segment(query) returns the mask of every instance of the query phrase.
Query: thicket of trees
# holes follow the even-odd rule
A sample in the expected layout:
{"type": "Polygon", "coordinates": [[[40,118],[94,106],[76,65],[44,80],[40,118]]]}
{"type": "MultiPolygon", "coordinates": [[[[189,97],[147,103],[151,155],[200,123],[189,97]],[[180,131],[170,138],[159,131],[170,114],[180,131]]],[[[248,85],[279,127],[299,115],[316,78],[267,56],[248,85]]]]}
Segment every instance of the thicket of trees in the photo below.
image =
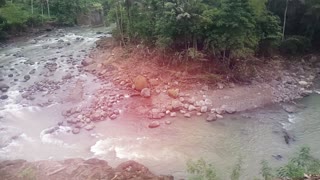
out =
{"type": "Polygon", "coordinates": [[[116,23],[118,28],[114,31],[114,35],[122,44],[135,43],[142,43],[159,48],[164,52],[176,52],[177,56],[189,59],[205,59],[211,56],[226,60],[243,57],[254,54],[267,56],[280,47],[281,52],[289,54],[305,53],[313,47],[320,47],[320,0],[0,0],[0,33],[7,32],[24,27],[49,21],[53,21],[59,24],[70,25],[76,24],[76,18],[77,14],[84,12],[91,7],[100,6],[104,8],[107,21],[116,23]]]}

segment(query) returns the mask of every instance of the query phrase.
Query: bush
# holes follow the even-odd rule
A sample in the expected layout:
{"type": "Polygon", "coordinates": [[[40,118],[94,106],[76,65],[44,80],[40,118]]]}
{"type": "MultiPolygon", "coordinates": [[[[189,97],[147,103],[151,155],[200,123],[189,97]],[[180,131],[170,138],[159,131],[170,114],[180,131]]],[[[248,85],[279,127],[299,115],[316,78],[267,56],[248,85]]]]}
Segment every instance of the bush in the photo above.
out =
{"type": "Polygon", "coordinates": [[[311,41],[307,37],[301,36],[292,36],[281,42],[280,47],[280,52],[286,55],[294,55],[301,54],[305,53],[309,51],[311,47],[311,41]]]}

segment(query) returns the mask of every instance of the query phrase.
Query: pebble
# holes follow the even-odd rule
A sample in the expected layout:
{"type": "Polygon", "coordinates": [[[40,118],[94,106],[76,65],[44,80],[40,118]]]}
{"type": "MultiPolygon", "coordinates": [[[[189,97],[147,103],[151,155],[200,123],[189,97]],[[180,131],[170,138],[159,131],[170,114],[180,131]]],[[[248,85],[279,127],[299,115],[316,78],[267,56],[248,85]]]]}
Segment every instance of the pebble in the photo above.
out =
{"type": "Polygon", "coordinates": [[[177,115],[177,113],[175,112],[171,112],[170,115],[170,117],[176,117],[177,115]]]}
{"type": "Polygon", "coordinates": [[[156,128],[160,126],[160,125],[159,121],[153,121],[147,126],[150,128],[156,128]]]}
{"type": "Polygon", "coordinates": [[[189,118],[191,117],[191,114],[190,113],[186,113],[185,112],[184,117],[189,118]]]}

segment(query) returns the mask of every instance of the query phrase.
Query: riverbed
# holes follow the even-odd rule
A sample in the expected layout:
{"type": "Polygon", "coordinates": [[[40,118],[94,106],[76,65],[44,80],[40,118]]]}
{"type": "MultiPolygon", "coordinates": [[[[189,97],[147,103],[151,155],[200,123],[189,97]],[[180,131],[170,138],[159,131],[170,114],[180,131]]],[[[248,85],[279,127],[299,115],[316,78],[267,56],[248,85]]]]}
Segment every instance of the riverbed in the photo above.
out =
{"type": "Polygon", "coordinates": [[[177,179],[186,177],[186,161],[202,158],[214,165],[221,177],[228,178],[232,167],[241,156],[243,163],[243,172],[241,179],[251,179],[255,176],[259,177],[260,164],[261,160],[267,160],[275,167],[285,163],[292,154],[302,146],[310,146],[314,156],[320,158],[320,143],[318,139],[320,135],[320,96],[315,94],[305,98],[297,103],[305,105],[295,113],[288,114],[277,104],[231,115],[226,115],[224,119],[209,123],[205,121],[203,117],[194,117],[187,119],[181,116],[170,118],[172,124],[153,129],[147,127],[149,120],[124,113],[125,106],[116,120],[102,121],[95,124],[96,128],[91,131],[83,131],[79,134],[72,134],[70,127],[62,125],[52,133],[48,133],[52,127],[56,127],[63,119],[61,112],[67,108],[84,105],[90,101],[95,91],[102,87],[117,88],[110,82],[102,82],[93,75],[78,68],[82,60],[89,57],[89,53],[95,46],[94,42],[101,38],[110,36],[107,29],[68,29],[48,33],[41,36],[10,44],[0,51],[1,78],[3,83],[10,85],[8,92],[4,92],[0,95],[9,95],[6,99],[0,101],[0,159],[25,159],[31,161],[47,159],[61,160],[68,158],[87,158],[96,157],[108,161],[110,165],[115,166],[127,160],[135,160],[143,164],[156,174],[171,174],[177,179]],[[85,95],[80,101],[76,99],[69,99],[68,93],[81,80],[83,89],[85,95]],[[20,96],[37,82],[52,80],[54,83],[42,85],[26,98],[20,96]],[[286,144],[283,137],[283,129],[295,136],[296,141],[286,144]],[[273,156],[281,155],[283,158],[277,160],[273,156]],[[63,78],[68,74],[73,78],[63,78]],[[29,73],[30,79],[24,79],[29,73]],[[30,74],[34,68],[35,72],[30,74]]]}

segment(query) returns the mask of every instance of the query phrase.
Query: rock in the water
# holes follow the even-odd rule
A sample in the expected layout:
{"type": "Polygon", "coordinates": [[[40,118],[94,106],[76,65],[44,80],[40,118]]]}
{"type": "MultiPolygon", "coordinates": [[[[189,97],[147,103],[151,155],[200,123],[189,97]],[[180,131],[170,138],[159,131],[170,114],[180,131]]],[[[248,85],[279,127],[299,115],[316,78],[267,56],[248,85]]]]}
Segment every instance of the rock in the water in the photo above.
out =
{"type": "Polygon", "coordinates": [[[1,97],[0,95],[0,99],[4,100],[8,98],[8,95],[2,95],[1,97]]]}
{"type": "MultiPolygon", "coordinates": [[[[224,105],[222,106],[221,106],[220,110],[229,114],[234,114],[236,111],[236,109],[232,107],[224,105]]],[[[220,114],[224,114],[222,113],[217,113],[220,114]]]]}
{"type": "Polygon", "coordinates": [[[179,89],[170,89],[167,91],[169,96],[173,98],[177,98],[179,95],[179,89]]]}
{"type": "Polygon", "coordinates": [[[191,114],[190,113],[186,113],[185,112],[184,117],[189,118],[191,117],[191,114]]]}
{"type": "Polygon", "coordinates": [[[201,113],[206,113],[208,111],[208,107],[206,106],[202,106],[200,110],[201,113]]]}
{"type": "Polygon", "coordinates": [[[148,88],[144,88],[143,90],[142,88],[140,95],[143,97],[147,98],[151,97],[151,90],[148,88]]]}
{"type": "Polygon", "coordinates": [[[171,123],[171,121],[167,120],[165,122],[166,125],[170,125],[171,123]]]}
{"type": "Polygon", "coordinates": [[[139,75],[133,79],[133,83],[134,89],[139,90],[137,91],[141,91],[143,89],[148,87],[148,85],[147,78],[141,75],[139,75]]]}
{"type": "Polygon", "coordinates": [[[24,78],[25,81],[27,81],[31,78],[30,75],[25,75],[24,78]]]}
{"type": "Polygon", "coordinates": [[[91,64],[93,64],[93,60],[88,58],[84,60],[80,63],[84,66],[87,66],[91,64]]]}
{"type": "Polygon", "coordinates": [[[0,90],[3,92],[7,92],[9,88],[9,86],[3,83],[0,83],[0,90]]]}
{"type": "Polygon", "coordinates": [[[219,114],[215,115],[218,117],[216,118],[222,119],[223,117],[223,116],[219,114]]]}
{"type": "Polygon", "coordinates": [[[282,106],[285,111],[289,113],[296,113],[298,111],[296,106],[292,105],[284,105],[282,106]]]}
{"type": "Polygon", "coordinates": [[[67,74],[61,78],[64,80],[71,79],[72,78],[72,74],[70,73],[67,74]]]}
{"type": "Polygon", "coordinates": [[[73,134],[79,134],[80,133],[80,129],[78,128],[73,128],[72,131],[73,134]]]}
{"type": "Polygon", "coordinates": [[[94,125],[90,123],[91,124],[86,125],[84,128],[89,131],[95,128],[95,126],[94,125]]]}
{"type": "Polygon", "coordinates": [[[211,122],[212,121],[216,121],[217,120],[217,116],[214,114],[209,114],[206,120],[206,121],[211,122]]]}
{"type": "Polygon", "coordinates": [[[147,126],[150,128],[156,128],[160,126],[160,125],[159,121],[153,121],[147,126]]]}

